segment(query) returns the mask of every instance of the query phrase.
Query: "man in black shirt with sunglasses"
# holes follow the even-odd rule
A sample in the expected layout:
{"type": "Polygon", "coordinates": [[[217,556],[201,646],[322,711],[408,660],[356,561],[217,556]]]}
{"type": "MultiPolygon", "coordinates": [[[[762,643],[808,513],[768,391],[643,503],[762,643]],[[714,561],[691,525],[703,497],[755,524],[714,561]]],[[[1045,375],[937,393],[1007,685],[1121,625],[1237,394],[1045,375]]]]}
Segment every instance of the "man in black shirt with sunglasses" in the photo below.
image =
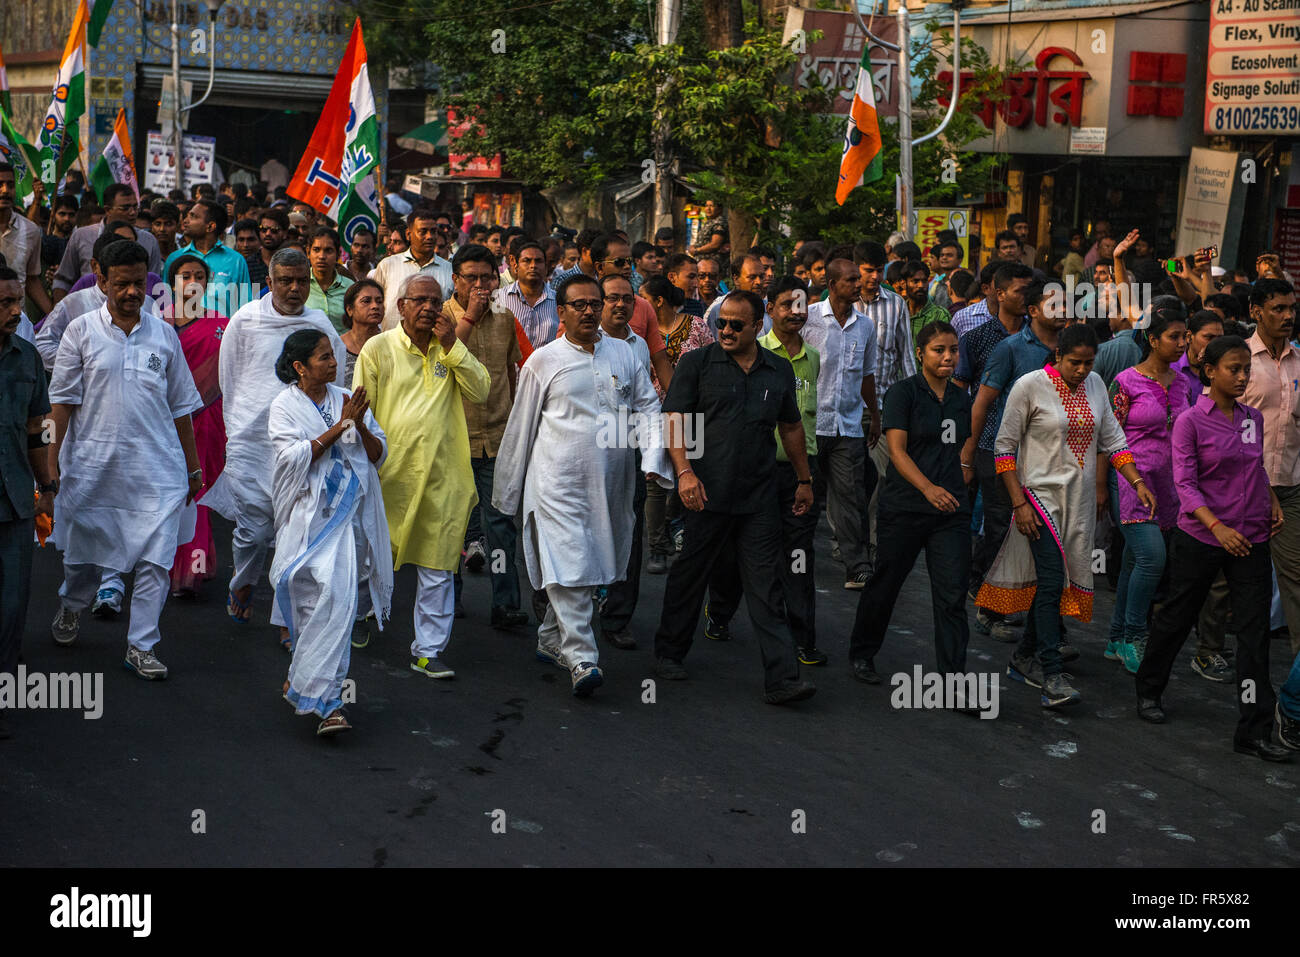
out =
{"type": "Polygon", "coordinates": [[[682,355],[662,408],[670,417],[666,442],[676,470],[679,494],[687,510],[683,550],[669,572],[662,617],[656,637],[657,676],[670,681],[689,677],[681,662],[691,645],[713,566],[724,553],[736,556],[754,633],[758,638],[765,669],[765,700],[774,705],[811,698],[816,686],[800,679],[795,643],[784,614],[776,564],[784,559],[775,483],[776,463],[774,430],[779,430],[781,443],[797,477],[794,514],[803,514],[814,504],[803,426],[795,394],[795,379],[791,363],[756,344],[764,313],[761,299],[754,293],[738,290],[726,296],[719,311],[717,342],[682,355]]]}

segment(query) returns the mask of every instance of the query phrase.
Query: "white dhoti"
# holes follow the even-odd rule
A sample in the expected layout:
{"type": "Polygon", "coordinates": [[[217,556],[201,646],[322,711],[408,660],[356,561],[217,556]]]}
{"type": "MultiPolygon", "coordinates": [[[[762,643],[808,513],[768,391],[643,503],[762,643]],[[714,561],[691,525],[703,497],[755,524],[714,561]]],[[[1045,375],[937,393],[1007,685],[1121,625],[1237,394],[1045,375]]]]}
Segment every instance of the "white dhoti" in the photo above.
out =
{"type": "Polygon", "coordinates": [[[584,663],[598,664],[599,654],[592,624],[594,611],[593,590],[590,586],[569,587],[550,583],[545,589],[549,601],[546,615],[538,630],[539,646],[554,652],[558,651],[561,659],[569,669],[584,663]]]}
{"type": "MultiPolygon", "coordinates": [[[[131,599],[127,639],[130,645],[144,652],[150,651],[160,640],[159,620],[169,589],[169,569],[143,560],[136,564],[134,571],[135,576],[131,599]]],[[[83,611],[94,598],[98,589],[103,585],[101,567],[91,564],[65,565],[64,581],[58,591],[63,606],[75,612],[83,611]]],[[[120,575],[113,573],[117,590],[125,590],[120,575]]]]}
{"type": "Polygon", "coordinates": [[[414,639],[411,646],[412,657],[437,658],[448,645],[454,619],[454,575],[449,571],[417,567],[417,595],[414,610],[414,639]]]}

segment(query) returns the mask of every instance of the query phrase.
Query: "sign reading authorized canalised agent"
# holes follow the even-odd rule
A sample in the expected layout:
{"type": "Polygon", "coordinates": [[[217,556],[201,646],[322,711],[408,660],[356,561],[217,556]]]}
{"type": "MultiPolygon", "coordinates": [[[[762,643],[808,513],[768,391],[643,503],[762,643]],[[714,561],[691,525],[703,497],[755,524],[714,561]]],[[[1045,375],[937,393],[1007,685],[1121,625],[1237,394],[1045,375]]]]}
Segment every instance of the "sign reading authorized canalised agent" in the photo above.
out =
{"type": "Polygon", "coordinates": [[[1208,134],[1254,134],[1271,135],[1300,133],[1300,0],[1211,0],[1209,54],[1207,65],[1204,130],[1208,134]]]}

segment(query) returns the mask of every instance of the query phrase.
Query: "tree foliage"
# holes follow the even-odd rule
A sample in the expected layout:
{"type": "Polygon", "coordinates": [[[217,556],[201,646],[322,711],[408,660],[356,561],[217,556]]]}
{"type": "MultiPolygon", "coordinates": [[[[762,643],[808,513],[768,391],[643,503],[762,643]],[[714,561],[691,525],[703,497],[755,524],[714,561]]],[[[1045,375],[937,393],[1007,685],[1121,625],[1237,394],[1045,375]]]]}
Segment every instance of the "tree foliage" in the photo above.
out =
{"type": "MultiPolygon", "coordinates": [[[[899,160],[897,126],[882,123],[884,179],[854,190],[842,208],[834,200],[846,118],[829,114],[834,91],[819,87],[798,88],[791,81],[799,56],[781,41],[780,32],[748,21],[740,46],[708,50],[705,0],[687,0],[678,43],[663,48],[652,43],[644,0],[558,0],[545,4],[491,2],[467,10],[451,0],[398,0],[403,10],[425,18],[422,37],[404,20],[383,22],[371,33],[378,62],[393,67],[432,59],[441,79],[437,102],[477,120],[463,151],[489,155],[499,151],[510,174],[539,187],[571,182],[593,188],[614,175],[642,171],[655,154],[655,117],[668,129],[668,151],[678,159],[689,183],[724,203],[732,213],[733,242],[815,234],[833,243],[886,234],[895,228],[895,175],[899,160]]],[[[962,151],[986,133],[971,106],[1000,87],[1001,75],[980,47],[964,40],[962,69],[975,71],[976,79],[943,135],[913,150],[915,206],[952,205],[964,194],[998,190],[1002,157],[962,151]],[[945,160],[955,161],[955,182],[944,182],[945,160]]],[[[935,77],[952,41],[935,23],[913,43],[913,73],[920,85],[918,105],[935,104],[943,88],[935,77]]],[[[943,111],[924,108],[914,116],[914,131],[925,133],[938,123],[943,111]]]]}

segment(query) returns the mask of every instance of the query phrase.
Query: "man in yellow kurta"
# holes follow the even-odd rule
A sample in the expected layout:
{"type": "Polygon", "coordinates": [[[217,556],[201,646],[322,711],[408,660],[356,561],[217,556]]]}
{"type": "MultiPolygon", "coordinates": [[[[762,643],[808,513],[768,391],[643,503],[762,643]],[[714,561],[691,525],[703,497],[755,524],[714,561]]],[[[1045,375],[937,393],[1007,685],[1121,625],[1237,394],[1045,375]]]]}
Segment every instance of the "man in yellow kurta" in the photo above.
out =
{"type": "Polygon", "coordinates": [[[364,387],[373,413],[389,440],[389,456],[379,474],[397,570],[407,563],[418,567],[411,669],[431,677],[449,678],[455,675],[439,658],[449,640],[454,614],[453,571],[457,568],[470,512],[477,502],[463,401],[482,403],[489,394],[490,374],[455,335],[455,325],[442,314],[443,291],[431,275],[417,274],[404,281],[399,291],[400,325],[368,340],[357,359],[353,388],[364,387]]]}

